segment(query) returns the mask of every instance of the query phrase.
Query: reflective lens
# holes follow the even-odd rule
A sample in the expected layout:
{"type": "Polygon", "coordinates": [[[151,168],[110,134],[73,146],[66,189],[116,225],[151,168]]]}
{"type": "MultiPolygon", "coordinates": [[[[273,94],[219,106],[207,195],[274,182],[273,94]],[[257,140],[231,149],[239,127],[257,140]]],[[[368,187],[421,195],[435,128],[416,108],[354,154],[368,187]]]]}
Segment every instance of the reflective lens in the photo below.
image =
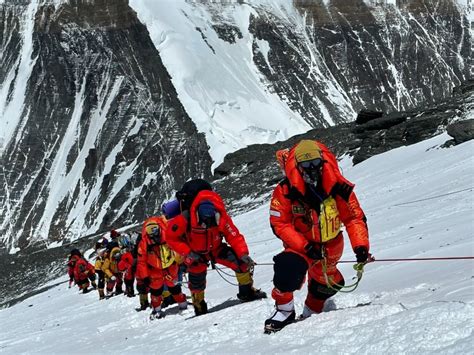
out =
{"type": "Polygon", "coordinates": [[[151,231],[151,236],[156,237],[160,235],[160,229],[157,227],[153,227],[151,231]]]}
{"type": "Polygon", "coordinates": [[[303,169],[314,168],[320,169],[322,166],[323,160],[319,158],[316,158],[316,159],[299,163],[299,166],[303,168],[303,169]]]}

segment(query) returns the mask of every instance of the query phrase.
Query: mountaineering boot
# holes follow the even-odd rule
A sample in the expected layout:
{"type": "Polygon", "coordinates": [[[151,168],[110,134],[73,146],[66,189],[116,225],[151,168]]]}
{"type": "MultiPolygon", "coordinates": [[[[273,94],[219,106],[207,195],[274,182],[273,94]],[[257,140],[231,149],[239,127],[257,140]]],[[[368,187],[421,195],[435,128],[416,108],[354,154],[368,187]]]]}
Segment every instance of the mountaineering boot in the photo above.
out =
{"type": "Polygon", "coordinates": [[[207,304],[203,299],[199,304],[193,303],[195,315],[197,316],[205,314],[209,313],[208,312],[207,304]]]}
{"type": "Polygon", "coordinates": [[[314,314],[318,314],[322,312],[323,308],[324,308],[325,300],[321,300],[315,298],[309,294],[308,294],[304,307],[302,314],[298,317],[298,320],[302,320],[310,317],[314,314]]]}
{"type": "Polygon", "coordinates": [[[312,310],[306,305],[305,305],[303,309],[303,311],[301,315],[299,315],[298,320],[302,320],[310,317],[314,314],[318,314],[319,313],[312,310]]]}
{"type": "Polygon", "coordinates": [[[246,285],[239,285],[239,292],[237,296],[242,302],[246,302],[253,301],[259,299],[267,298],[267,294],[259,289],[255,289],[252,285],[253,284],[248,284],[246,285]]]}
{"type": "Polygon", "coordinates": [[[167,307],[172,304],[176,303],[176,302],[174,298],[168,290],[164,290],[162,294],[163,300],[162,306],[163,308],[167,307]]]}
{"type": "Polygon", "coordinates": [[[114,294],[113,289],[106,288],[108,289],[106,289],[106,293],[105,297],[108,298],[113,296],[114,294]]]}
{"type": "Polygon", "coordinates": [[[123,288],[116,288],[115,293],[116,295],[123,294],[124,293],[122,289],[123,288]]]}
{"type": "Polygon", "coordinates": [[[105,298],[105,295],[103,287],[102,289],[98,289],[99,296],[99,300],[101,300],[105,298]]]}
{"type": "Polygon", "coordinates": [[[89,292],[90,290],[89,288],[88,290],[89,283],[87,283],[81,286],[82,290],[82,293],[85,294],[89,292]]]}
{"type": "Polygon", "coordinates": [[[134,297],[135,295],[133,287],[133,285],[127,285],[125,288],[125,295],[128,297],[134,297]]]}
{"type": "Polygon", "coordinates": [[[146,310],[149,306],[150,305],[148,299],[148,295],[146,294],[141,294],[139,295],[140,301],[140,310],[146,310]]]}
{"type": "Polygon", "coordinates": [[[187,309],[187,305],[188,305],[186,298],[186,295],[181,292],[182,293],[169,295],[173,298],[173,303],[177,303],[178,305],[178,310],[181,311],[187,309]]]}
{"type": "Polygon", "coordinates": [[[205,302],[204,297],[204,291],[198,291],[200,292],[192,293],[192,302],[194,307],[195,315],[197,316],[202,315],[208,313],[207,303],[205,302]]]}
{"type": "Polygon", "coordinates": [[[162,311],[161,306],[157,306],[159,307],[154,308],[150,315],[150,320],[156,319],[160,319],[164,317],[165,315],[166,314],[162,311]]]}
{"type": "Polygon", "coordinates": [[[236,272],[236,276],[239,286],[239,292],[237,296],[242,302],[246,302],[251,301],[258,299],[266,298],[267,297],[266,293],[260,290],[253,287],[253,279],[251,273],[248,271],[242,273],[236,272]]]}
{"type": "Polygon", "coordinates": [[[294,302],[292,299],[289,303],[278,305],[276,305],[275,311],[271,317],[265,321],[264,332],[265,334],[269,334],[278,331],[282,329],[287,325],[295,321],[295,317],[294,302]]]}

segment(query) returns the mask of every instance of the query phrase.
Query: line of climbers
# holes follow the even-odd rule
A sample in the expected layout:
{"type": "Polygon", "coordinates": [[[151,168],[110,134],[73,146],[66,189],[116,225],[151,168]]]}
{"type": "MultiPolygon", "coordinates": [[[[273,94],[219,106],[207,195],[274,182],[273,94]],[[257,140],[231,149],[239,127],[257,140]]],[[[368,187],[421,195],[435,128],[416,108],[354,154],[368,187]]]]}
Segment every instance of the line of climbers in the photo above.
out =
{"type": "MultiPolygon", "coordinates": [[[[89,284],[98,289],[100,299],[122,293],[122,283],[125,282],[125,296],[134,297],[134,279],[140,300],[139,310],[153,309],[150,318],[160,318],[164,316],[163,308],[177,302],[179,310],[186,309],[188,304],[181,287],[184,272],[188,272],[188,283],[195,315],[207,314],[208,308],[205,299],[206,278],[208,266],[219,263],[235,271],[239,289],[237,297],[243,302],[266,298],[266,293],[253,286],[253,267],[255,263],[249,255],[247,243],[227,212],[222,199],[207,181],[200,179],[187,181],[176,194],[176,199],[162,204],[162,215],[150,217],[144,221],[141,233],[121,234],[112,229],[109,238],[104,237],[96,243],[95,250],[97,254],[95,267],[88,263],[77,249],[72,250],[68,264],[71,287],[73,280],[84,293],[88,291],[89,284]],[[98,285],[94,282],[98,275],[98,285]]],[[[363,264],[370,260],[368,230],[365,216],[353,191],[354,185],[342,176],[335,158],[325,145],[315,140],[302,140],[292,148],[278,151],[276,155],[285,178],[275,187],[270,204],[270,224],[274,233],[283,243],[284,250],[274,257],[274,271],[272,297],[275,301],[275,311],[265,322],[264,328],[266,333],[278,331],[295,320],[293,292],[301,289],[308,277],[308,291],[301,319],[322,312],[325,301],[344,287],[344,278],[336,266],[343,253],[342,223],[347,232],[358,263],[363,264]]]]}

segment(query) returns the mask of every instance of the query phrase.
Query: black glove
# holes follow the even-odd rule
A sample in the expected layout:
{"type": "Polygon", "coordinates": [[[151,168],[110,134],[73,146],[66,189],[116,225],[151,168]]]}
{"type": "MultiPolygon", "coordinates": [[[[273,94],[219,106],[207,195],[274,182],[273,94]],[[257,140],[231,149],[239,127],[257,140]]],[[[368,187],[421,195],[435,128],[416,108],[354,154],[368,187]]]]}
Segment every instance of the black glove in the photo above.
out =
{"type": "Polygon", "coordinates": [[[184,262],[184,263],[186,266],[190,266],[198,262],[201,258],[202,257],[198,254],[194,252],[192,252],[186,256],[184,262]]]}
{"type": "Polygon", "coordinates": [[[244,255],[240,258],[242,262],[248,265],[249,266],[255,265],[256,264],[253,260],[249,255],[246,254],[244,255]]]}
{"type": "Polygon", "coordinates": [[[310,259],[319,260],[323,259],[321,248],[318,244],[314,243],[309,243],[305,246],[305,250],[306,254],[310,259]]]}
{"type": "Polygon", "coordinates": [[[151,282],[151,281],[150,277],[145,277],[143,280],[143,284],[145,287],[149,287],[149,286],[151,282]]]}
{"type": "Polygon", "coordinates": [[[357,263],[365,263],[367,260],[369,256],[368,249],[364,246],[359,246],[354,249],[357,261],[357,263]]]}

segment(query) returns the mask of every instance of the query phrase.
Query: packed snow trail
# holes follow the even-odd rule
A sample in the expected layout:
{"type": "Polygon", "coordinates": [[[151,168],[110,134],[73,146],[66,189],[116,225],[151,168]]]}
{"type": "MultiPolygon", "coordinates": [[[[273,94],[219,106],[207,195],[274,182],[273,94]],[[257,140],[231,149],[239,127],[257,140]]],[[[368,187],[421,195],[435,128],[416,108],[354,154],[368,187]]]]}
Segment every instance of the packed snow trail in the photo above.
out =
{"type": "MultiPolygon", "coordinates": [[[[413,353],[472,354],[474,319],[473,260],[452,260],[447,261],[375,263],[366,266],[363,279],[355,293],[337,295],[327,302],[323,313],[289,326],[275,334],[263,335],[263,323],[273,310],[273,301],[269,299],[234,305],[206,315],[185,320],[193,315],[192,307],[181,314],[169,314],[165,318],[152,321],[148,319],[149,312],[135,312],[139,298],[115,297],[100,302],[95,292],[83,295],[65,285],[58,286],[14,306],[0,311],[0,352],[8,354],[19,353],[152,353],[303,353],[413,353]]],[[[444,134],[418,144],[401,148],[373,157],[353,168],[347,158],[341,163],[346,177],[356,183],[356,192],[368,218],[372,252],[376,258],[405,258],[474,255],[474,204],[472,188],[474,184],[474,141],[446,149],[440,147],[449,137],[444,134]],[[465,188],[465,193],[444,195],[465,188]]],[[[271,232],[268,221],[268,204],[236,217],[235,222],[247,239],[252,257],[258,262],[271,264],[273,255],[282,250],[281,243],[271,232]]],[[[225,283],[215,271],[209,271],[206,296],[210,309],[235,298],[237,288],[225,283]]],[[[256,265],[255,286],[267,292],[271,291],[273,270],[271,265],[256,265]]],[[[307,286],[295,293],[297,313],[301,313],[307,286]]],[[[340,268],[348,281],[355,275],[351,264],[341,264],[340,268]]],[[[344,260],[355,259],[346,236],[344,260]]]]}

